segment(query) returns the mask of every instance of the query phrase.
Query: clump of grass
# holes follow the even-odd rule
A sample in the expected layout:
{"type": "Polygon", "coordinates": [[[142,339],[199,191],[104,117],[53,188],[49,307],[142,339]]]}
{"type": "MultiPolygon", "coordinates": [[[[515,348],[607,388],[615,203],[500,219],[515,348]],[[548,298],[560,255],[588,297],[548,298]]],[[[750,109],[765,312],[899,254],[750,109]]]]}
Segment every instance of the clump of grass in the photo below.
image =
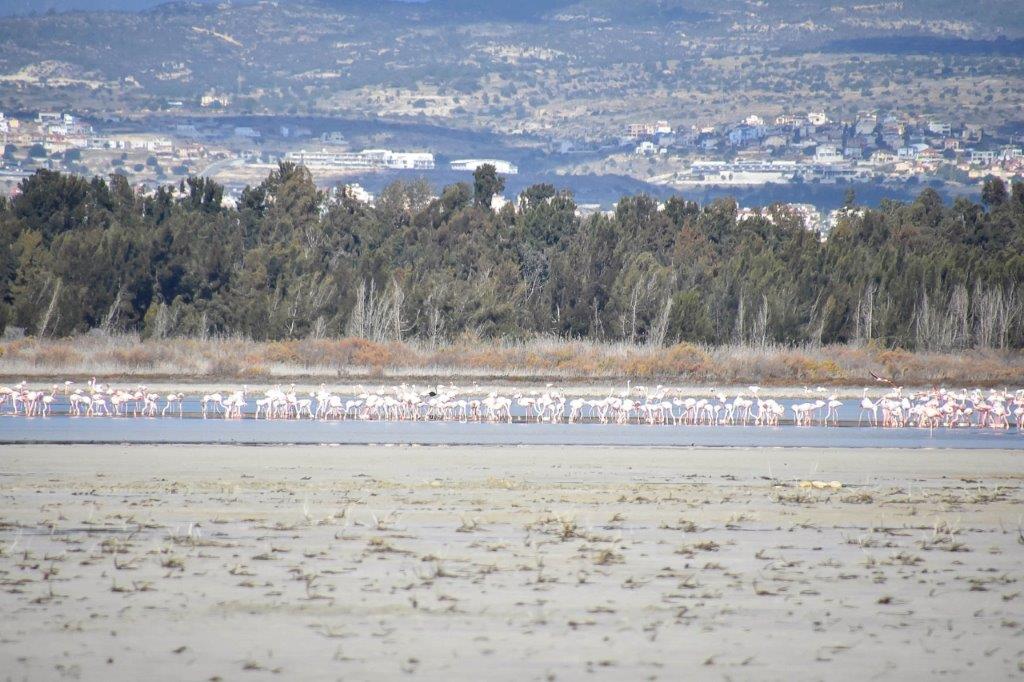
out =
{"type": "Polygon", "coordinates": [[[777,492],[774,496],[775,501],[782,504],[810,504],[818,501],[818,497],[805,490],[799,489],[791,492],[777,492]]]}
{"type": "Polygon", "coordinates": [[[920,557],[905,551],[900,551],[890,557],[888,563],[896,565],[913,566],[923,563],[924,560],[920,557]]]}
{"type": "Polygon", "coordinates": [[[716,542],[707,540],[681,546],[675,553],[684,555],[690,557],[694,556],[698,552],[714,552],[720,550],[720,545],[716,542]]]}
{"type": "Polygon", "coordinates": [[[478,520],[474,518],[462,518],[461,525],[456,530],[456,532],[467,533],[475,532],[480,529],[480,526],[478,520]]]}
{"type": "Polygon", "coordinates": [[[526,525],[526,530],[535,530],[542,533],[553,535],[564,542],[576,538],[586,539],[586,535],[579,527],[576,521],[572,517],[564,516],[547,516],[539,519],[526,525]]]}
{"type": "Polygon", "coordinates": [[[596,553],[593,560],[595,565],[602,565],[600,566],[624,563],[624,558],[622,555],[606,549],[596,553]]]}
{"type": "Polygon", "coordinates": [[[950,524],[948,520],[941,519],[936,521],[931,533],[923,537],[918,543],[921,549],[928,551],[938,549],[953,552],[970,552],[970,548],[963,542],[956,539],[960,531],[959,527],[954,524],[950,524]]]}
{"type": "Polygon", "coordinates": [[[185,562],[183,558],[178,556],[171,556],[161,560],[161,567],[171,570],[184,570],[185,562]]]}

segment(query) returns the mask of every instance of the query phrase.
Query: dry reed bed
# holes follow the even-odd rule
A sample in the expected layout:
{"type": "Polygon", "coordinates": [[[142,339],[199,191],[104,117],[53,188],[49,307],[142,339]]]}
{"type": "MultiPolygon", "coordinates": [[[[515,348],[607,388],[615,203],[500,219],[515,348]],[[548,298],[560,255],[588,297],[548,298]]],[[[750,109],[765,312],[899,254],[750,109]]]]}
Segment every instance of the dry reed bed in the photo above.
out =
{"type": "Polygon", "coordinates": [[[739,384],[755,382],[765,385],[819,384],[841,386],[875,384],[872,372],[909,386],[947,385],[996,386],[1024,384],[1024,353],[973,350],[960,353],[919,353],[866,346],[789,347],[703,346],[680,344],[662,348],[546,338],[523,341],[464,339],[441,347],[414,341],[384,344],[353,338],[258,342],[240,338],[142,340],[132,335],[110,336],[88,335],[62,339],[25,338],[0,342],[0,375],[7,378],[116,377],[249,380],[431,377],[518,380],[656,380],[702,384],[739,384]]]}

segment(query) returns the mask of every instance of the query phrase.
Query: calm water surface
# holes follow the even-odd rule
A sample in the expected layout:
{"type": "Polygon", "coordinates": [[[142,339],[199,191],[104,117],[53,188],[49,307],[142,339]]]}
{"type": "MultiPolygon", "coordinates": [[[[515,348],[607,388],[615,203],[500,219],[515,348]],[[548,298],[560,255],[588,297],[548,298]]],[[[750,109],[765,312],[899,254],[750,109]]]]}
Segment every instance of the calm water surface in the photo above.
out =
{"type": "Polygon", "coordinates": [[[999,448],[1024,450],[1024,435],[1015,428],[1006,431],[972,428],[926,430],[915,428],[890,429],[849,426],[831,427],[778,427],[637,425],[593,424],[417,422],[341,421],[289,421],[157,418],[52,417],[36,418],[1,416],[0,421],[0,443],[30,442],[45,443],[207,443],[232,444],[369,444],[481,445],[741,446],[816,447],[871,447],[965,449],[999,448]]]}

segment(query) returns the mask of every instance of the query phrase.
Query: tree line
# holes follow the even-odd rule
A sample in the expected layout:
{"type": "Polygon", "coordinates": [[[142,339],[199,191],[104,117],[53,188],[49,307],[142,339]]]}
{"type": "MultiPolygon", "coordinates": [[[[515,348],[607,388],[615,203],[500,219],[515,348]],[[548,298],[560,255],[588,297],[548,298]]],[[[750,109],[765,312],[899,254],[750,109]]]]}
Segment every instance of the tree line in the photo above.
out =
{"type": "Polygon", "coordinates": [[[490,201],[504,186],[492,166],[479,169],[472,182],[446,186],[437,197],[426,181],[396,182],[383,190],[373,205],[360,202],[343,188],[322,191],[304,167],[283,163],[258,186],[247,187],[232,207],[225,207],[223,186],[201,177],[146,193],[133,189],[123,176],[86,178],[43,170],[22,181],[15,196],[0,201],[0,327],[17,327],[34,336],[67,336],[95,329],[138,332],[145,337],[239,335],[260,340],[354,335],[379,341],[418,338],[440,343],[460,336],[522,338],[540,334],[659,345],[674,343],[823,344],[858,342],[917,349],[1024,348],[1024,184],[987,180],[981,205],[963,198],[947,204],[929,188],[910,203],[883,201],[877,209],[850,207],[824,242],[781,205],[767,207],[761,216],[739,220],[735,201],[723,199],[701,206],[678,196],[661,203],[645,195],[623,197],[612,215],[579,216],[571,193],[537,184],[497,211],[490,201]]]}

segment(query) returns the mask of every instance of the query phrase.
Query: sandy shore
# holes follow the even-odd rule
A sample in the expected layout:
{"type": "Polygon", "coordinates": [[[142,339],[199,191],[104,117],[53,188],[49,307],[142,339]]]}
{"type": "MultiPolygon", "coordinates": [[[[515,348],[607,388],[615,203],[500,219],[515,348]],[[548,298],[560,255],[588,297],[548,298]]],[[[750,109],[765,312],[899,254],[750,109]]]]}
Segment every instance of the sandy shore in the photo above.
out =
{"type": "Polygon", "coordinates": [[[1024,453],[1003,451],[555,448],[6,446],[0,454],[0,680],[80,679],[664,679],[1009,679],[1024,671],[1024,453]],[[841,489],[801,487],[800,481],[841,481],[841,489]]]}

